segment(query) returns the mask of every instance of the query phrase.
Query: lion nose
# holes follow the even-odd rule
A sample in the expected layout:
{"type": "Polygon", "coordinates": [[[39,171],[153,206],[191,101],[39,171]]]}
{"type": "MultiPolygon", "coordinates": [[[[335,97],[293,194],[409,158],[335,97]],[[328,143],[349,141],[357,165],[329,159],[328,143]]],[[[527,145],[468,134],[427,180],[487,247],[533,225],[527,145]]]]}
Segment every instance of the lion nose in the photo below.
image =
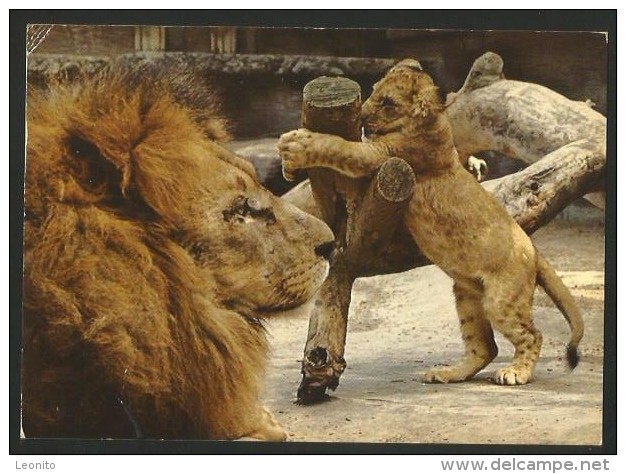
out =
{"type": "Polygon", "coordinates": [[[319,245],[315,247],[315,254],[328,260],[330,259],[336,247],[335,241],[330,241],[319,245]]]}

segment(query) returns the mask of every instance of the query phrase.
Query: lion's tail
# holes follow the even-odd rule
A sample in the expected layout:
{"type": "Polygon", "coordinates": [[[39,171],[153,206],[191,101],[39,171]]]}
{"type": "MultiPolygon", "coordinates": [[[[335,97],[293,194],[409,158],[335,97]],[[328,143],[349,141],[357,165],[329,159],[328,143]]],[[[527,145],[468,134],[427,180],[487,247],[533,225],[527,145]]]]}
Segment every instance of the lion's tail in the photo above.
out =
{"type": "Polygon", "coordinates": [[[567,359],[571,369],[575,368],[579,360],[578,346],[584,334],[584,325],[582,316],[576,304],[572,295],[561,279],[556,273],[553,267],[537,252],[538,273],[537,276],[537,282],[545,291],[565,317],[571,329],[571,337],[567,349],[567,359]]]}

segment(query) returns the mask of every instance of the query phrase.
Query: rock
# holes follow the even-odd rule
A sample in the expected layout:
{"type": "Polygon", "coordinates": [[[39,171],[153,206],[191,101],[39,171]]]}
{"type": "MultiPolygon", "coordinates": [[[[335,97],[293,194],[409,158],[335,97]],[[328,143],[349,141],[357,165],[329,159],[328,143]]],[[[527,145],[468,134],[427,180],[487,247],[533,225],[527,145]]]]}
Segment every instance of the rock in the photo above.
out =
{"type": "Polygon", "coordinates": [[[285,180],[282,174],[282,165],[281,160],[278,154],[277,143],[278,138],[263,138],[255,140],[233,141],[227,145],[233,152],[251,162],[255,168],[261,184],[277,195],[281,195],[295,186],[298,182],[290,182],[285,180]]]}

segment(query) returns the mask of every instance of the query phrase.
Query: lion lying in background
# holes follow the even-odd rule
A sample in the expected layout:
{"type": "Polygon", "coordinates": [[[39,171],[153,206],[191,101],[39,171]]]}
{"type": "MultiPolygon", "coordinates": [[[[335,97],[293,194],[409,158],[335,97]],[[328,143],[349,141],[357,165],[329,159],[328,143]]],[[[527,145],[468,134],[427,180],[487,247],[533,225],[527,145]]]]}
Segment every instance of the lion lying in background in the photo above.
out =
{"type": "Polygon", "coordinates": [[[244,437],[283,441],[287,434],[258,402],[268,348],[260,318],[276,310],[297,306],[311,298],[327,275],[333,236],[325,224],[277,198],[258,185],[252,166],[214,142],[227,137],[225,125],[218,115],[212,93],[195,88],[186,75],[176,72],[156,80],[152,70],[130,70],[114,66],[94,78],[29,96],[25,202],[22,404],[23,427],[26,437],[229,439],[244,437]]]}
{"type": "Polygon", "coordinates": [[[433,81],[422,69],[417,61],[405,60],[396,65],[374,88],[372,95],[363,105],[362,116],[367,143],[349,142],[335,136],[315,133],[302,129],[283,134],[279,142],[285,176],[289,178],[299,168],[327,167],[354,178],[370,176],[391,156],[405,158],[417,176],[415,190],[404,217],[405,224],[421,251],[453,279],[457,309],[466,350],[465,357],[456,365],[429,370],[424,377],[425,382],[457,382],[471,378],[491,362],[498,353],[492,328],[498,329],[516,348],[511,366],[497,371],[494,378],[496,383],[504,385],[524,384],[531,380],[542,344],[542,336],[532,320],[532,302],[536,284],[541,285],[566,317],[572,331],[567,353],[570,366],[574,367],[578,360],[577,347],[583,335],[583,320],[572,296],[550,265],[536,250],[530,239],[496,199],[486,191],[462,165],[455,148],[451,128],[433,81]]]}

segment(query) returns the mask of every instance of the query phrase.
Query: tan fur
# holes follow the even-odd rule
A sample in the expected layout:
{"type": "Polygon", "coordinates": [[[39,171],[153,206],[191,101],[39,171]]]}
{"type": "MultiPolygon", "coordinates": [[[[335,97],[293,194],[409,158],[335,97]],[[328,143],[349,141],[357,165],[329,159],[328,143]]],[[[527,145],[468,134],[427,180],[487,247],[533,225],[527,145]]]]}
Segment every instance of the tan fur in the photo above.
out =
{"type": "Polygon", "coordinates": [[[370,143],[351,143],[334,136],[317,134],[303,129],[282,135],[279,145],[286,176],[301,168],[325,166],[355,178],[371,175],[390,156],[402,157],[411,165],[416,175],[416,189],[405,216],[406,226],[425,255],[453,279],[457,308],[466,349],[465,357],[454,366],[429,370],[423,378],[428,382],[455,382],[471,378],[496,357],[497,351],[492,329],[499,331],[516,346],[512,366],[496,371],[495,382],[506,385],[523,384],[531,380],[543,337],[532,321],[532,301],[536,283],[541,284],[563,312],[573,331],[567,356],[572,367],[577,363],[577,346],[583,334],[583,321],[571,295],[551,267],[537,252],[530,239],[495,198],[488,193],[461,164],[454,146],[451,129],[433,82],[413,61],[399,63],[376,85],[371,96],[363,105],[363,126],[370,143]]]}
{"type": "Polygon", "coordinates": [[[114,67],[91,79],[30,95],[28,105],[28,135],[25,199],[23,361],[23,428],[27,437],[164,438],[230,439],[245,436],[282,441],[287,434],[258,402],[269,344],[259,318],[275,310],[300,305],[314,294],[328,272],[328,262],[319,247],[334,238],[325,224],[270,194],[258,184],[251,166],[212,141],[226,136],[224,123],[216,113],[210,91],[195,91],[192,102],[183,101],[181,87],[194,88],[189,79],[175,72],[162,78],[114,67]]]}

